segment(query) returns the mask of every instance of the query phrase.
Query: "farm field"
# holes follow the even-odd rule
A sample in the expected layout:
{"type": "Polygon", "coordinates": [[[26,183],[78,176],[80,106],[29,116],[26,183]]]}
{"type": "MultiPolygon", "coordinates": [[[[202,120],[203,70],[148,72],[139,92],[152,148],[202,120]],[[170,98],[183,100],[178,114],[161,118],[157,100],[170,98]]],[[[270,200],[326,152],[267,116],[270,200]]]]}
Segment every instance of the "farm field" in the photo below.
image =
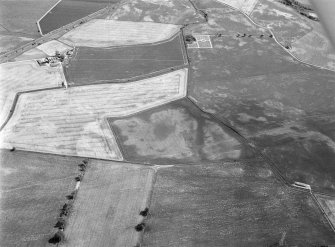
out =
{"type": "Polygon", "coordinates": [[[238,9],[247,14],[250,14],[255,6],[258,2],[259,0],[224,0],[217,0],[218,2],[226,4],[238,9]]]}
{"type": "Polygon", "coordinates": [[[60,66],[57,67],[39,66],[36,61],[26,61],[10,63],[4,63],[0,64],[0,72],[1,76],[0,83],[0,107],[1,111],[0,118],[0,126],[2,126],[9,113],[12,106],[14,102],[15,96],[18,92],[41,89],[59,87],[64,79],[62,70],[60,66]]]}
{"type": "Polygon", "coordinates": [[[82,85],[105,82],[111,82],[119,80],[126,80],[132,78],[147,76],[150,74],[177,66],[181,66],[185,63],[187,63],[184,53],[184,46],[181,35],[178,35],[168,41],[157,44],[136,46],[104,48],[97,48],[81,47],[77,48],[73,57],[65,68],[65,72],[69,82],[69,84],[82,85]]]}
{"type": "Polygon", "coordinates": [[[6,28],[10,32],[15,35],[20,34],[18,33],[25,34],[29,37],[33,36],[34,38],[39,37],[38,29],[36,23],[37,20],[55,4],[59,1],[57,0],[2,0],[0,2],[1,16],[0,21],[2,26],[6,28]],[[15,13],[15,15],[12,14],[15,13]]]}
{"type": "Polygon", "coordinates": [[[279,2],[269,0],[259,1],[251,14],[251,18],[257,23],[267,27],[271,29],[275,34],[279,42],[283,44],[286,42],[290,43],[295,41],[302,37],[313,30],[313,28],[310,23],[314,22],[296,12],[294,9],[279,2]]]}
{"type": "MultiPolygon", "coordinates": [[[[242,14],[238,11],[231,8],[223,4],[216,2],[214,2],[220,6],[213,8],[207,8],[201,5],[202,3],[198,2],[196,5],[204,8],[207,14],[208,22],[197,24],[187,26],[184,30],[185,35],[189,33],[200,34],[206,34],[219,37],[224,37],[229,36],[236,37],[239,33],[241,36],[245,33],[247,35],[244,40],[250,41],[257,40],[257,43],[264,42],[269,38],[270,33],[266,29],[257,27],[251,22],[242,14]],[[260,35],[265,36],[260,40],[260,35]],[[249,35],[253,35],[250,38],[249,35]]],[[[244,42],[240,45],[242,46],[244,42]]]]}
{"type": "Polygon", "coordinates": [[[135,246],[140,242],[141,232],[135,231],[135,226],[143,221],[143,216],[139,215],[141,211],[148,207],[155,174],[155,170],[149,167],[130,164],[96,161],[90,161],[88,169],[82,182],[73,207],[73,211],[69,219],[68,224],[65,229],[65,243],[61,246],[92,246],[96,247],[115,246],[135,246]]]}
{"type": "Polygon", "coordinates": [[[123,3],[115,12],[107,16],[106,19],[109,19],[123,21],[142,21],[162,23],[177,24],[184,24],[202,22],[204,18],[199,14],[196,11],[190,3],[189,0],[171,0],[167,1],[137,0],[128,0],[123,3]]]}
{"type": "Polygon", "coordinates": [[[262,246],[278,246],[282,243],[288,246],[317,246],[335,243],[335,237],[329,225],[309,193],[294,190],[281,184],[275,177],[267,165],[262,160],[254,159],[241,162],[227,163],[208,165],[187,166],[179,165],[158,171],[150,208],[150,216],[145,223],[149,229],[144,235],[142,246],[262,246]]]}
{"type": "MultiPolygon", "coordinates": [[[[0,0],[0,53],[3,62],[0,66],[0,246],[104,246],[137,247],[182,246],[273,247],[277,246],[298,247],[335,246],[335,72],[330,71],[335,65],[335,55],[319,23],[302,16],[298,7],[288,7],[280,0],[64,0],[55,5],[58,0],[0,0]],[[32,46],[3,55],[7,51],[39,37],[35,23],[40,17],[44,34],[105,7],[103,13],[63,30],[31,42],[32,46]],[[40,67],[35,60],[53,55],[62,62],[55,68],[53,63],[40,67]],[[299,61],[294,57],[330,69],[326,70],[299,61]]],[[[307,0],[293,0],[299,2],[309,4],[307,0]]]]}
{"type": "Polygon", "coordinates": [[[12,246],[46,246],[48,239],[52,236],[59,211],[66,200],[66,195],[70,194],[75,187],[75,182],[74,178],[77,174],[77,163],[81,161],[81,158],[64,157],[30,152],[16,151],[12,152],[0,149],[0,191],[1,195],[0,214],[0,230],[1,246],[11,247],[12,246]]]}
{"type": "Polygon", "coordinates": [[[293,60],[291,56],[281,49],[275,41],[269,37],[270,33],[252,24],[248,19],[238,12],[226,7],[225,8],[211,9],[208,15],[209,21],[205,24],[193,25],[185,28],[185,35],[190,33],[199,34],[210,34],[213,47],[213,49],[189,49],[188,51],[191,61],[191,68],[198,77],[208,78],[211,74],[211,80],[224,80],[239,77],[239,78],[256,76],[264,74],[276,74],[282,71],[297,72],[311,68],[309,67],[302,67],[299,62],[293,60]],[[241,38],[242,33],[247,35],[241,38]],[[206,62],[202,61],[206,58],[206,62]],[[223,35],[217,35],[218,33],[223,35]]]}
{"type": "Polygon", "coordinates": [[[216,8],[226,8],[226,6],[220,2],[216,0],[192,0],[196,8],[208,11],[208,10],[216,8]]]}
{"type": "Polygon", "coordinates": [[[321,27],[320,23],[315,23],[313,26],[313,30],[304,36],[293,43],[292,42],[292,47],[291,52],[296,56],[306,62],[327,68],[335,71],[335,51],[328,39],[325,32],[321,27]]]}
{"type": "MultiPolygon", "coordinates": [[[[46,34],[68,24],[100,10],[106,7],[110,2],[109,0],[93,1],[69,0],[62,0],[55,6],[44,16],[40,16],[39,24],[42,32],[41,34],[46,34]]],[[[118,2],[117,0],[113,0],[112,2],[118,2]]]]}
{"type": "Polygon", "coordinates": [[[0,134],[0,139],[5,146],[14,146],[19,149],[57,154],[90,157],[104,159],[122,159],[113,135],[104,119],[109,116],[123,116],[164,104],[171,101],[184,97],[186,93],[187,69],[183,69],[156,77],[134,82],[121,84],[103,84],[91,86],[70,87],[66,90],[62,88],[57,90],[36,92],[21,95],[18,100],[14,114],[0,134]]]}
{"type": "Polygon", "coordinates": [[[27,43],[40,36],[37,29],[36,21],[49,9],[59,0],[2,0],[0,3],[0,26],[1,24],[0,33],[1,40],[0,43],[0,54],[9,51],[27,43]]]}
{"type": "Polygon", "coordinates": [[[317,194],[316,197],[319,202],[321,205],[324,211],[330,220],[331,224],[335,227],[335,198],[333,197],[331,197],[320,195],[317,194]]]}
{"type": "Polygon", "coordinates": [[[99,19],[94,19],[70,31],[61,37],[59,40],[71,46],[103,47],[118,46],[153,43],[165,40],[170,38],[180,30],[180,26],[171,24],[166,24],[146,22],[137,22],[119,21],[99,19]]]}
{"type": "MultiPolygon", "coordinates": [[[[331,175],[335,172],[329,162],[335,158],[334,142],[331,124],[335,109],[335,103],[333,95],[335,94],[334,73],[310,67],[294,60],[270,38],[256,36],[240,38],[232,35],[220,36],[212,36],[213,49],[188,49],[188,54],[191,62],[190,79],[188,86],[188,95],[199,107],[211,113],[232,126],[251,141],[271,158],[289,181],[298,181],[308,183],[315,189],[334,193],[335,180],[331,175]],[[322,128],[316,127],[325,124],[322,128]],[[313,124],[308,123],[313,119],[313,124]]],[[[220,17],[213,16],[213,22],[219,22],[222,29],[231,27],[235,20],[222,22],[220,17]]],[[[207,28],[204,24],[199,27],[195,26],[184,32],[191,32],[195,29],[199,33],[207,28]]],[[[250,27],[241,19],[239,28],[246,27],[244,33],[249,33],[250,27]]],[[[216,11],[224,11],[220,9],[216,11]]]]}
{"type": "Polygon", "coordinates": [[[253,156],[253,151],[237,137],[234,132],[224,126],[208,114],[203,113],[188,100],[184,99],[154,109],[131,116],[127,118],[117,119],[107,118],[118,139],[126,160],[158,164],[165,164],[185,162],[208,162],[224,160],[231,160],[244,159],[253,156]]]}
{"type": "Polygon", "coordinates": [[[256,6],[252,14],[251,18],[261,25],[269,27],[275,34],[279,42],[285,46],[290,47],[292,53],[302,61],[333,70],[335,70],[335,51],[328,39],[322,27],[320,22],[309,20],[308,18],[301,15],[292,8],[275,1],[262,1],[256,6]]]}
{"type": "Polygon", "coordinates": [[[17,47],[24,44],[29,42],[33,40],[32,38],[26,38],[28,37],[10,35],[8,32],[0,32],[0,55],[17,47]]]}

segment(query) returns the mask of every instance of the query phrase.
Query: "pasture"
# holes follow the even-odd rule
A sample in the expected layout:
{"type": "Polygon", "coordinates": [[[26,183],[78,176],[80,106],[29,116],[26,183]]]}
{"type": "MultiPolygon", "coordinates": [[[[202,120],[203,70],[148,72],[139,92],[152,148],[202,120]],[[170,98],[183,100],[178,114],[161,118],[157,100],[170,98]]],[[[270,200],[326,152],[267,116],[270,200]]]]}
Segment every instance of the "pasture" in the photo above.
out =
{"type": "Polygon", "coordinates": [[[152,22],[174,24],[184,24],[202,22],[203,18],[193,7],[188,0],[172,0],[164,1],[132,0],[128,0],[123,3],[115,12],[107,16],[106,19],[116,20],[123,21],[148,22],[152,22]]]}
{"type": "Polygon", "coordinates": [[[325,213],[329,219],[334,228],[335,228],[335,199],[332,197],[325,196],[323,195],[318,195],[317,193],[316,197],[319,202],[325,213]]]}
{"type": "Polygon", "coordinates": [[[273,246],[280,246],[280,244],[303,247],[335,244],[335,236],[327,221],[324,217],[309,193],[294,190],[281,184],[263,161],[256,159],[252,159],[241,162],[190,166],[177,165],[173,167],[158,170],[150,210],[150,216],[145,223],[148,229],[144,234],[142,246],[155,246],[273,246]]]}
{"type": "MultiPolygon", "coordinates": [[[[329,174],[334,174],[334,167],[329,164],[335,157],[332,126],[335,110],[335,100],[333,96],[335,92],[334,73],[314,68],[300,63],[295,60],[280,47],[269,36],[257,34],[257,28],[252,29],[244,16],[235,17],[230,19],[226,14],[226,22],[221,21],[221,16],[212,15],[212,24],[200,25],[187,28],[185,32],[191,32],[204,33],[208,25],[215,32],[226,29],[233,31],[234,23],[239,22],[238,28],[239,32],[252,35],[243,37],[231,34],[221,36],[216,35],[210,36],[214,49],[188,49],[188,53],[191,63],[190,78],[188,86],[188,95],[201,109],[206,110],[230,125],[251,141],[265,154],[273,161],[288,181],[304,182],[311,185],[313,189],[330,192],[334,192],[335,179],[329,174]]],[[[218,8],[217,13],[224,10],[218,8]]]]}
{"type": "Polygon", "coordinates": [[[65,241],[62,246],[102,247],[109,246],[121,247],[126,246],[135,246],[140,242],[141,232],[135,231],[135,226],[142,222],[143,218],[140,214],[149,204],[155,173],[154,169],[147,167],[130,164],[96,161],[92,160],[82,182],[74,204],[72,213],[65,231],[65,241]]]}
{"type": "Polygon", "coordinates": [[[70,194],[75,188],[75,182],[74,178],[78,172],[77,164],[82,160],[78,158],[58,156],[29,152],[17,151],[11,152],[7,150],[0,149],[0,183],[1,209],[0,220],[1,246],[11,247],[12,246],[46,246],[49,239],[55,230],[54,227],[61,208],[66,201],[66,196],[70,194]]]}

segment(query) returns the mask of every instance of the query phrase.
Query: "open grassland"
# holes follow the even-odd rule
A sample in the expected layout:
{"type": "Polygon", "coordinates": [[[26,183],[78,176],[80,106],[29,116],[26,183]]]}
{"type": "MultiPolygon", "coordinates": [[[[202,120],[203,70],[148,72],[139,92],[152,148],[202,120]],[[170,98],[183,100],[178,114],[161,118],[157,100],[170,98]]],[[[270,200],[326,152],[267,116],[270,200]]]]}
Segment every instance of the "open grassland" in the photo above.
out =
{"type": "Polygon", "coordinates": [[[0,232],[1,246],[11,247],[12,246],[46,246],[48,240],[52,235],[59,211],[66,200],[66,196],[70,194],[75,187],[75,177],[78,169],[77,165],[80,160],[79,158],[65,157],[28,152],[18,151],[11,152],[7,150],[0,150],[0,195],[1,199],[0,208],[0,232]]]}
{"type": "Polygon", "coordinates": [[[184,53],[182,39],[181,35],[177,35],[176,37],[164,43],[148,45],[106,48],[97,48],[79,47],[76,51],[74,56],[70,61],[69,65],[65,67],[65,72],[69,81],[69,84],[81,85],[122,80],[133,79],[136,77],[141,77],[166,69],[164,70],[177,66],[181,66],[187,62],[184,53]]]}
{"type": "Polygon", "coordinates": [[[12,117],[2,132],[0,137],[4,145],[9,145],[26,150],[89,157],[120,160],[122,158],[112,133],[103,119],[108,116],[123,116],[163,104],[184,97],[186,93],[187,69],[183,69],[156,77],[134,82],[121,84],[103,84],[91,86],[71,87],[66,90],[62,89],[45,92],[37,92],[21,95],[18,100],[16,108],[12,117]]]}
{"type": "Polygon", "coordinates": [[[250,17],[256,22],[271,29],[275,34],[279,42],[283,43],[287,42],[290,43],[302,37],[308,33],[313,29],[310,23],[313,22],[312,21],[298,13],[292,8],[276,1],[267,0],[263,0],[258,2],[255,7],[250,17]]]}
{"type": "Polygon", "coordinates": [[[334,228],[335,228],[335,197],[331,197],[320,195],[316,195],[316,197],[324,211],[325,215],[326,214],[334,228]]]}
{"type": "Polygon", "coordinates": [[[148,230],[144,234],[142,246],[255,246],[317,246],[329,244],[335,244],[335,236],[329,225],[309,193],[294,190],[281,184],[269,169],[262,161],[256,159],[237,163],[227,163],[212,165],[184,166],[180,165],[165,169],[158,170],[157,176],[150,207],[150,216],[146,222],[148,230]]]}
{"type": "Polygon", "coordinates": [[[141,223],[143,218],[140,214],[148,205],[151,194],[155,173],[154,169],[147,167],[127,164],[97,161],[91,161],[89,167],[81,184],[80,189],[73,207],[73,211],[69,219],[68,225],[65,230],[65,241],[63,246],[101,247],[110,246],[137,246],[140,240],[140,232],[135,231],[135,226],[141,223]]]}
{"type": "Polygon", "coordinates": [[[209,115],[202,112],[188,100],[181,100],[162,107],[151,110],[123,119],[109,119],[109,121],[119,139],[126,159],[132,161],[164,164],[184,162],[216,161],[223,160],[244,159],[253,155],[252,151],[237,138],[234,132],[219,123],[209,115]]]}
{"type": "Polygon", "coordinates": [[[123,3],[113,14],[108,15],[106,19],[109,19],[123,21],[135,21],[156,22],[160,23],[181,24],[194,23],[203,21],[203,17],[194,9],[189,0],[163,0],[159,1],[155,0],[128,0],[123,3]]]}
{"type": "Polygon", "coordinates": [[[197,34],[206,34],[214,36],[227,37],[236,37],[239,33],[241,37],[244,33],[246,36],[253,35],[250,37],[246,37],[235,40],[240,40],[241,46],[243,46],[246,41],[256,41],[256,45],[260,43],[264,45],[268,42],[270,33],[266,29],[257,27],[251,22],[242,14],[238,11],[226,6],[221,3],[221,7],[205,9],[205,11],[208,15],[208,22],[203,23],[194,25],[187,26],[184,30],[186,35],[190,33],[197,34]],[[260,35],[265,36],[260,40],[260,35]]]}
{"type": "Polygon", "coordinates": [[[293,9],[278,2],[265,0],[267,1],[260,1],[254,10],[251,17],[258,23],[271,29],[275,34],[279,42],[285,46],[287,46],[295,56],[305,62],[333,70],[335,70],[335,51],[331,44],[322,27],[320,22],[312,21],[301,15],[293,9]]]}
{"type": "Polygon", "coordinates": [[[292,44],[292,48],[291,52],[302,60],[309,63],[327,68],[335,71],[335,51],[326,34],[319,23],[315,23],[313,26],[313,30],[304,36],[293,43],[292,44]]]}
{"type": "MultiPolygon", "coordinates": [[[[227,18],[223,22],[221,16],[209,14],[209,18],[215,25],[209,23],[185,28],[185,32],[205,32],[207,25],[224,35],[220,37],[212,36],[213,49],[189,49],[188,54],[191,62],[190,81],[188,90],[190,98],[194,100],[197,105],[228,123],[250,140],[273,160],[288,181],[292,182],[296,181],[308,183],[315,189],[330,192],[335,192],[334,166],[330,165],[335,158],[334,132],[332,127],[335,110],[335,86],[334,82],[335,74],[331,72],[313,68],[295,61],[269,37],[258,35],[243,18],[237,15],[233,18],[227,18]],[[233,31],[234,22],[239,22],[238,28],[244,33],[253,35],[249,37],[237,37],[231,34],[226,36],[221,30],[227,29],[233,31]]],[[[214,11],[218,13],[224,9],[218,9],[214,11]]]]}
{"type": "Polygon", "coordinates": [[[180,26],[171,24],[166,24],[146,22],[137,22],[119,21],[99,19],[94,19],[76,28],[62,36],[59,40],[72,46],[102,47],[129,45],[152,43],[162,41],[170,38],[180,30],[180,26]]]}
{"type": "Polygon", "coordinates": [[[259,0],[217,0],[218,2],[226,4],[238,9],[243,12],[247,14],[250,14],[255,6],[259,0]]]}
{"type": "Polygon", "coordinates": [[[38,18],[40,27],[42,32],[42,34],[46,34],[70,23],[85,17],[100,10],[104,8],[108,5],[109,1],[89,1],[67,0],[62,0],[47,13],[42,18],[42,15],[38,18]]]}
{"type": "Polygon", "coordinates": [[[0,64],[0,109],[1,110],[0,117],[0,126],[3,124],[9,113],[13,103],[16,93],[21,92],[40,89],[51,88],[60,86],[63,79],[63,74],[62,70],[60,66],[57,67],[39,66],[36,61],[21,61],[23,62],[5,63],[0,64]]]}

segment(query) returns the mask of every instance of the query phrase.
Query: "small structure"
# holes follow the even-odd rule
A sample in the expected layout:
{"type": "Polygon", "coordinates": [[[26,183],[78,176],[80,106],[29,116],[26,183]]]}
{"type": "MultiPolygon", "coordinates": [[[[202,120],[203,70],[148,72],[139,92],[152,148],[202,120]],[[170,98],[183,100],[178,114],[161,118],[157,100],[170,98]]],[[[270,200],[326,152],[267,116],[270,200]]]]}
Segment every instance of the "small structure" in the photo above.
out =
{"type": "Polygon", "coordinates": [[[295,182],[291,185],[298,188],[305,189],[311,191],[311,186],[305,183],[299,182],[295,182]]]}
{"type": "Polygon", "coordinates": [[[190,44],[187,45],[188,48],[213,48],[212,45],[210,37],[210,35],[193,34],[196,40],[194,43],[190,44]]]}

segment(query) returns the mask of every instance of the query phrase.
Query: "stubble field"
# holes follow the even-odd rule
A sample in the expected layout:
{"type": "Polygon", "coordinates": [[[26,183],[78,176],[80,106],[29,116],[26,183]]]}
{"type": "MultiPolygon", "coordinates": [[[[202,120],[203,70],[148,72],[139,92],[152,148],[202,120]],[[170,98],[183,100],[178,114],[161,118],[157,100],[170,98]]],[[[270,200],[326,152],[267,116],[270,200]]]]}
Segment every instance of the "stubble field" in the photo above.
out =
{"type": "Polygon", "coordinates": [[[61,208],[66,201],[66,196],[70,194],[75,188],[75,182],[74,178],[77,174],[77,165],[81,159],[77,158],[57,156],[28,152],[17,151],[11,152],[8,150],[0,150],[0,193],[1,199],[0,222],[1,246],[46,246],[49,238],[51,237],[54,231],[54,227],[61,208]]]}

